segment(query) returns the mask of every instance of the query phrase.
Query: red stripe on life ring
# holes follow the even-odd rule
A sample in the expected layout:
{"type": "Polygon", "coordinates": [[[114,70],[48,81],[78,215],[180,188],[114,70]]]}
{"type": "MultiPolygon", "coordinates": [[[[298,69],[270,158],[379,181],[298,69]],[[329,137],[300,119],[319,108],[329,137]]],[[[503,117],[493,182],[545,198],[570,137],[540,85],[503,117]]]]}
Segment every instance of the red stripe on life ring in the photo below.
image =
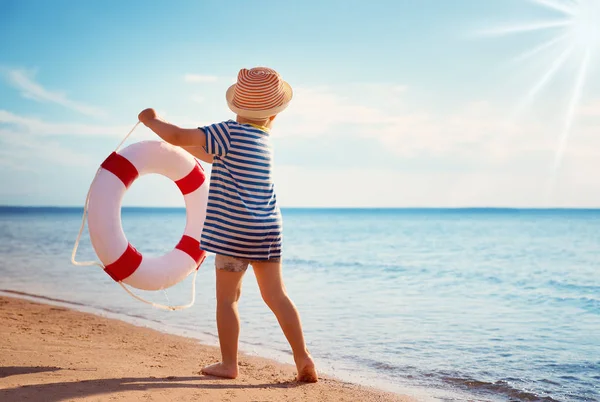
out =
{"type": "Polygon", "coordinates": [[[184,252],[190,256],[199,266],[206,256],[206,252],[200,249],[200,245],[199,241],[187,235],[183,235],[180,241],[175,248],[180,250],[184,252]]]}
{"type": "Polygon", "coordinates": [[[136,168],[129,160],[115,152],[114,152],[108,156],[101,166],[104,169],[114,174],[118,178],[122,181],[127,189],[138,176],[139,174],[136,168]]]}
{"type": "Polygon", "coordinates": [[[196,164],[190,173],[181,179],[174,182],[179,188],[183,195],[189,194],[197,189],[204,183],[205,179],[205,175],[202,168],[196,160],[196,164]]]}
{"type": "Polygon", "coordinates": [[[127,248],[121,256],[114,262],[105,266],[105,270],[115,281],[119,282],[125,279],[135,272],[142,262],[142,255],[129,243],[127,248]]]}

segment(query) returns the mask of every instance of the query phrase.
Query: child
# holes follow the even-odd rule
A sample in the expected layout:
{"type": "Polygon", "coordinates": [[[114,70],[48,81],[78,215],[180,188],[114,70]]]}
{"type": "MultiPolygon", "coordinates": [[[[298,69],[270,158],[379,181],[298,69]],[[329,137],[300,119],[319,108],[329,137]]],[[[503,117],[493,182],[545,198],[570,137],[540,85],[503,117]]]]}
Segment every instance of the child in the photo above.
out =
{"type": "Polygon", "coordinates": [[[292,97],[292,89],[273,69],[259,67],[240,70],[237,82],[228,89],[226,95],[228,106],[237,116],[235,121],[231,120],[196,129],[182,129],[159,118],[153,109],[146,109],[139,114],[139,120],[167,142],[184,148],[199,159],[213,164],[206,219],[201,239],[201,249],[215,253],[217,310],[216,314],[222,361],[203,368],[202,373],[232,379],[238,377],[238,342],[240,327],[237,304],[241,293],[242,278],[248,266],[252,265],[264,301],[275,315],[292,349],[298,373],[297,380],[305,382],[316,382],[318,378],[313,360],[306,347],[298,311],[288,296],[282,278],[281,250],[282,236],[282,217],[276,201],[272,176],[272,153],[269,134],[275,116],[286,108],[292,97]]]}

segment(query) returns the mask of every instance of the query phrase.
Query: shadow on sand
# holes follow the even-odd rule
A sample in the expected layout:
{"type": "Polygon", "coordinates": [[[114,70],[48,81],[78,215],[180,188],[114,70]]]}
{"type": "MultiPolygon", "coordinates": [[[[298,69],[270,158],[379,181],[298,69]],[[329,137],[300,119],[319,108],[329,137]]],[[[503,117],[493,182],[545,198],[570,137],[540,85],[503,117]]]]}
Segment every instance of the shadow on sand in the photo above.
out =
{"type": "Polygon", "coordinates": [[[0,378],[8,377],[14,375],[19,375],[37,373],[44,372],[61,370],[61,367],[42,367],[38,366],[36,367],[0,367],[0,378]]]}
{"type": "MultiPolygon", "coordinates": [[[[176,389],[187,388],[200,390],[207,389],[223,389],[292,388],[303,385],[293,380],[281,383],[249,384],[232,383],[229,379],[217,384],[205,382],[217,379],[216,377],[206,376],[200,376],[178,377],[172,376],[163,378],[149,377],[111,378],[26,385],[6,389],[0,389],[0,401],[37,401],[54,402],[128,391],[149,391],[155,389],[176,389]]],[[[12,375],[61,370],[59,367],[0,367],[0,378],[12,375]]]]}

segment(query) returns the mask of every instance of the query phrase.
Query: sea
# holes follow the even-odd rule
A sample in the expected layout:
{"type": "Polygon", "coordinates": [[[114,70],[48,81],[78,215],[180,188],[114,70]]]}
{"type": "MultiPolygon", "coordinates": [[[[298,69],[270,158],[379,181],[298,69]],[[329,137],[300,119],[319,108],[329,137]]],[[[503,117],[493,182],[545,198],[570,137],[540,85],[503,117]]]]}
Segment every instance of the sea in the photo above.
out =
{"type": "MultiPolygon", "coordinates": [[[[307,344],[323,373],[348,381],[412,395],[421,400],[466,401],[600,401],[600,210],[568,209],[480,209],[284,209],[284,279],[289,293],[301,313],[307,344]]],[[[100,268],[72,266],[69,260],[81,220],[81,208],[0,207],[0,286],[1,294],[57,303],[195,339],[216,346],[214,256],[210,255],[199,269],[194,307],[183,311],[162,311],[133,299],[100,268]]],[[[292,364],[290,350],[275,318],[261,299],[252,270],[245,275],[239,308],[242,323],[241,349],[248,354],[268,357],[292,364]]],[[[129,241],[145,255],[159,256],[174,248],[185,227],[185,210],[176,208],[122,208],[123,227],[129,241]]],[[[186,304],[191,296],[191,276],[169,290],[152,292],[136,291],[144,297],[162,304],[186,304]]],[[[77,260],[96,259],[86,230],[77,260]]]]}

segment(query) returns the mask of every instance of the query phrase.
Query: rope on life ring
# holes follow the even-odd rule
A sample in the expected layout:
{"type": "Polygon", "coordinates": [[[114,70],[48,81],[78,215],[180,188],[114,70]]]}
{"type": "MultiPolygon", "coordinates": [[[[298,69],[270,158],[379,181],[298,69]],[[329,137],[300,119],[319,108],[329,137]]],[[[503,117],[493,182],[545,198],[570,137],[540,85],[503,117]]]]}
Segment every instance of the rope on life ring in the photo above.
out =
{"type": "MultiPolygon", "coordinates": [[[[87,218],[90,197],[93,185],[102,169],[101,165],[97,170],[87,193],[80,227],[72,252],[71,259],[71,263],[76,266],[98,266],[104,270],[106,267],[101,261],[76,261],[76,255],[85,226],[87,218]]],[[[191,300],[188,304],[173,306],[156,303],[145,299],[135,294],[120,280],[116,282],[132,297],[142,302],[150,305],[156,308],[172,311],[187,309],[195,303],[196,291],[196,281],[198,270],[196,267],[192,281],[192,291],[191,300]]],[[[132,134],[141,122],[138,121],[114,150],[116,154],[125,142],[132,134]]]]}

